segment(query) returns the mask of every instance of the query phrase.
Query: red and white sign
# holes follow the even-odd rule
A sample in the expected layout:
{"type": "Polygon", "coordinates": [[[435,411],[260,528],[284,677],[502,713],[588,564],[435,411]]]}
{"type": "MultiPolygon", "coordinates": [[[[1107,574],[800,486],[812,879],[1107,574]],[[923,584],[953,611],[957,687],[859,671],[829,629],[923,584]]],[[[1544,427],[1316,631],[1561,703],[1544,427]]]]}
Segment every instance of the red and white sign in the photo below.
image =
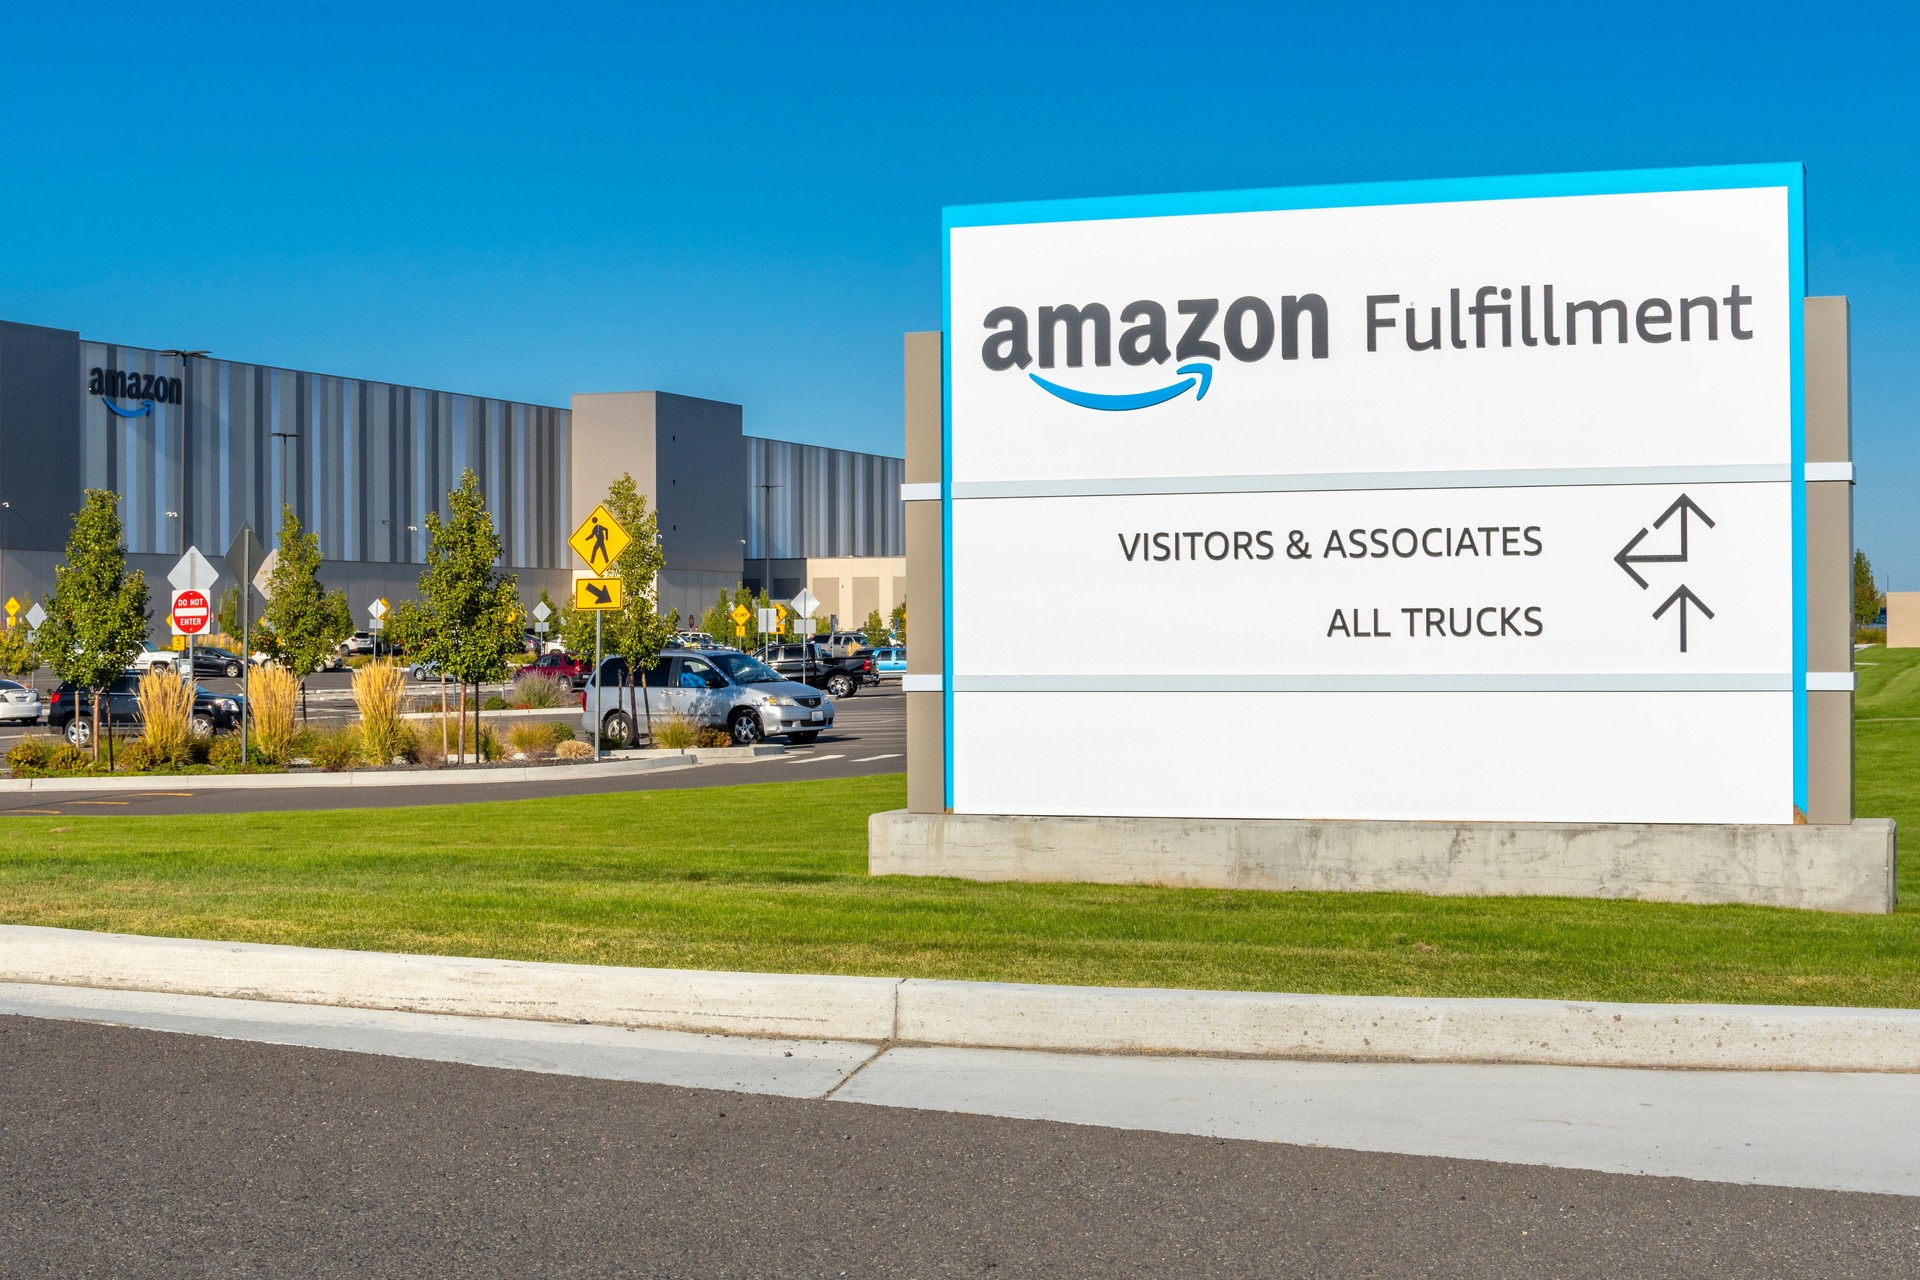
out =
{"type": "Polygon", "coordinates": [[[208,600],[204,592],[193,589],[178,591],[174,596],[171,607],[171,619],[174,629],[183,634],[194,635],[205,631],[209,622],[210,610],[208,600]]]}

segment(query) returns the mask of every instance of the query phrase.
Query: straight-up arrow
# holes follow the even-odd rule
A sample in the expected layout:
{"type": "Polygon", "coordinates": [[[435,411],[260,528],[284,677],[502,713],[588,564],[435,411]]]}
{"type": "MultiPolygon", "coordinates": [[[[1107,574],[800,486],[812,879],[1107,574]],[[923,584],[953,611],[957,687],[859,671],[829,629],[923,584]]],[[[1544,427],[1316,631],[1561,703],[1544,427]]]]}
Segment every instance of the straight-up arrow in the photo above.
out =
{"type": "Polygon", "coordinates": [[[1688,512],[1698,517],[1710,528],[1716,523],[1684,492],[1653,522],[1653,528],[1661,528],[1677,511],[1680,515],[1679,549],[1677,553],[1636,555],[1630,554],[1649,535],[1650,529],[1643,527],[1613,559],[1643,590],[1650,584],[1631,565],[1638,563],[1684,563],[1688,561],[1688,512]]]}
{"type": "Polygon", "coordinates": [[[1660,619],[1670,607],[1679,601],[1679,648],[1682,653],[1687,652],[1687,607],[1689,603],[1711,619],[1715,616],[1712,610],[1683,583],[1654,612],[1652,616],[1656,620],[1660,619]]]}

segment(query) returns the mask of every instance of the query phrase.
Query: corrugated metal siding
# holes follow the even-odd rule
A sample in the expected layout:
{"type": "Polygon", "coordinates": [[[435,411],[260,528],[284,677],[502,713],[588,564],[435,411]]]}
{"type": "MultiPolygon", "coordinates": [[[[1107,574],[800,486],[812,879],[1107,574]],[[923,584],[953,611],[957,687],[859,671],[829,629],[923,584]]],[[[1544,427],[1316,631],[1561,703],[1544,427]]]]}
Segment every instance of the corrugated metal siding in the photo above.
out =
{"type": "Polygon", "coordinates": [[[748,436],[747,560],[904,555],[904,507],[899,494],[905,471],[902,459],[748,436]]]}
{"type": "MultiPolygon", "coordinates": [[[[191,543],[211,555],[223,554],[242,521],[250,521],[270,544],[278,526],[283,482],[303,522],[318,535],[327,559],[418,564],[425,536],[406,531],[443,503],[464,467],[475,470],[503,541],[508,565],[557,569],[567,564],[562,520],[566,511],[568,410],[206,358],[192,362],[182,406],[159,405],[141,418],[117,418],[97,396],[83,396],[81,469],[84,485],[121,491],[129,551],[170,554],[191,543]]],[[[180,360],[145,349],[84,342],[81,365],[180,377],[180,360]]]]}

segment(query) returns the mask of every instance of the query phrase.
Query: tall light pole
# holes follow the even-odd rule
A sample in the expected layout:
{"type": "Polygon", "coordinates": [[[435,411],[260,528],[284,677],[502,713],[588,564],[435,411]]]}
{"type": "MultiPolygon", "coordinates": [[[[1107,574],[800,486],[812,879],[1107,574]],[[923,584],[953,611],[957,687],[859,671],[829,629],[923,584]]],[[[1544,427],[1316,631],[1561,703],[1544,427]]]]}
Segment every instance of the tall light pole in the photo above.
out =
{"type": "MultiPolygon", "coordinates": [[[[191,361],[207,357],[212,353],[207,349],[185,349],[169,348],[157,353],[163,357],[180,358],[182,371],[182,427],[179,492],[179,505],[181,513],[192,512],[191,469],[189,463],[190,450],[191,361]]],[[[183,554],[186,548],[188,535],[187,520],[184,513],[179,520],[179,545],[175,548],[176,554],[183,554]]]]}
{"type": "Polygon", "coordinates": [[[273,439],[282,441],[281,464],[281,495],[283,504],[291,506],[287,472],[287,463],[290,447],[287,442],[300,437],[300,432],[270,432],[273,439]]]}
{"type": "Polygon", "coordinates": [[[770,570],[771,533],[770,520],[770,505],[771,491],[784,486],[776,483],[762,482],[755,486],[763,492],[763,521],[761,533],[763,548],[763,589],[772,603],[772,586],[770,570]]]}

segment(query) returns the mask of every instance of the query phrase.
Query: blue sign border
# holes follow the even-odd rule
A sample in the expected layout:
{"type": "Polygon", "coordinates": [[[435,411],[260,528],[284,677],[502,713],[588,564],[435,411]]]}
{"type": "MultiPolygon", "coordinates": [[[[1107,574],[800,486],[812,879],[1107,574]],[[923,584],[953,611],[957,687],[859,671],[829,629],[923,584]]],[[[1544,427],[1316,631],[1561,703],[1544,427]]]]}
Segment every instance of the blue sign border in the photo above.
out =
{"type": "Polygon", "coordinates": [[[1794,806],[1805,813],[1808,789],[1804,340],[1805,262],[1805,166],[1799,162],[1407,181],[951,206],[942,210],[942,478],[944,806],[954,806],[954,702],[952,576],[952,362],[953,342],[951,234],[955,228],[1172,216],[1538,198],[1784,187],[1787,191],[1790,315],[1791,502],[1793,545],[1794,806]]]}

